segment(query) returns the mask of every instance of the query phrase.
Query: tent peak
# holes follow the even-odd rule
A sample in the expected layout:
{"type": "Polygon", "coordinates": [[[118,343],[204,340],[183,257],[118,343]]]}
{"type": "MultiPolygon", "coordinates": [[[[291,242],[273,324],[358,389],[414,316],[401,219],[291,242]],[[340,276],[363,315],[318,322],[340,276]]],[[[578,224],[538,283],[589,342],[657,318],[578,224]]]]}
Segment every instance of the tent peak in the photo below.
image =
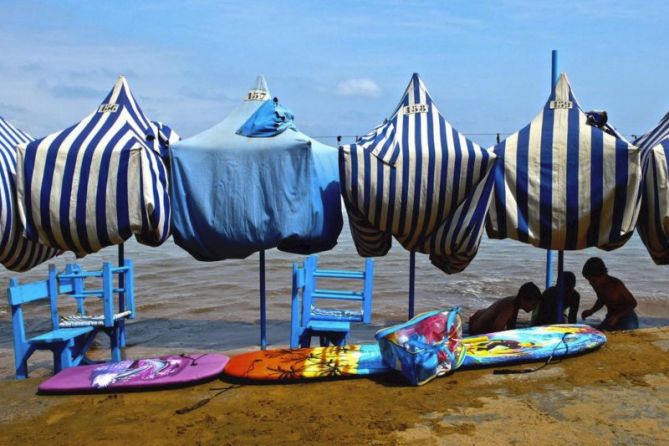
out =
{"type": "Polygon", "coordinates": [[[552,107],[555,108],[570,108],[574,105],[571,102],[570,96],[572,96],[571,87],[568,77],[566,73],[561,73],[555,85],[554,90],[554,101],[549,101],[553,104],[552,107]]]}
{"type": "Polygon", "coordinates": [[[264,76],[259,74],[254,85],[248,92],[245,98],[246,101],[263,101],[271,99],[271,94],[264,76]]]}

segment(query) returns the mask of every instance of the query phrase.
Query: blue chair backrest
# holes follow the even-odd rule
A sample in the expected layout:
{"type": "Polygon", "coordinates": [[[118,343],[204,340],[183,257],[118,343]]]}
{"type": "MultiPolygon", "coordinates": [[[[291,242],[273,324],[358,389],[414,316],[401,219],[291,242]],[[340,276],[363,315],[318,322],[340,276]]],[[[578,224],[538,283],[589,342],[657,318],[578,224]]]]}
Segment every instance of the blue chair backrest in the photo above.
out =
{"type": "Polygon", "coordinates": [[[69,290],[69,296],[76,299],[79,313],[86,314],[84,304],[85,298],[95,297],[103,299],[104,325],[111,328],[114,324],[114,303],[113,298],[115,293],[119,295],[119,309],[123,308],[129,310],[131,320],[135,317],[134,284],[133,262],[129,259],[125,259],[123,266],[113,266],[110,262],[105,262],[101,271],[86,271],[77,264],[68,264],[64,272],[58,275],[58,279],[61,290],[65,289],[69,290]],[[102,283],[100,288],[91,289],[86,287],[86,280],[93,278],[101,279],[102,283]],[[114,287],[114,275],[119,275],[119,287],[114,287]]]}
{"type": "Polygon", "coordinates": [[[314,301],[321,300],[331,300],[353,302],[360,302],[361,318],[347,316],[342,313],[339,317],[333,316],[334,319],[349,320],[353,322],[371,323],[374,263],[372,258],[366,259],[364,271],[351,271],[318,269],[317,256],[309,256],[305,259],[303,268],[299,268],[294,264],[294,272],[297,271],[297,287],[302,289],[302,313],[303,321],[312,317],[318,317],[313,310],[318,308],[314,301]],[[363,280],[362,289],[358,291],[348,291],[324,289],[318,287],[318,279],[342,279],[350,281],[357,280],[363,280]]]}
{"type": "Polygon", "coordinates": [[[12,314],[12,321],[15,329],[19,327],[21,332],[24,332],[23,317],[21,305],[44,299],[49,299],[52,325],[54,329],[58,327],[59,317],[57,307],[57,299],[60,292],[67,292],[71,291],[71,287],[66,286],[60,291],[58,286],[56,269],[54,265],[49,265],[48,279],[24,284],[19,284],[17,279],[11,277],[7,291],[8,299],[12,314]]]}

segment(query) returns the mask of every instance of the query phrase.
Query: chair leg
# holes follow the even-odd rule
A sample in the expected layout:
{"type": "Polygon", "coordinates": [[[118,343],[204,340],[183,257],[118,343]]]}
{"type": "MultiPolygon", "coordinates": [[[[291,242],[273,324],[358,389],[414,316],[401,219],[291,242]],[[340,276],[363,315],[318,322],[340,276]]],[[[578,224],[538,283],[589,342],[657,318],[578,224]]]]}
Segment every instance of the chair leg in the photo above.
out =
{"type": "Polygon", "coordinates": [[[349,333],[331,333],[329,336],[329,340],[331,341],[333,345],[341,347],[347,344],[347,334],[349,333]]]}
{"type": "Polygon", "coordinates": [[[121,348],[125,348],[126,346],[126,333],[125,320],[121,319],[116,323],[118,323],[119,337],[119,347],[121,348]]]}
{"type": "Polygon", "coordinates": [[[16,367],[16,379],[24,379],[28,378],[28,376],[27,357],[24,357],[19,363],[16,367]]]}
{"type": "Polygon", "coordinates": [[[113,328],[109,334],[110,339],[112,362],[121,362],[120,339],[120,331],[118,326],[113,328]]]}
{"type": "Polygon", "coordinates": [[[72,350],[74,347],[74,340],[71,339],[66,342],[60,343],[54,346],[53,350],[54,356],[54,374],[59,372],[64,369],[72,367],[72,350]]]}
{"type": "Polygon", "coordinates": [[[308,329],[307,329],[302,332],[302,333],[299,338],[299,343],[301,348],[309,348],[311,345],[311,337],[312,335],[308,329]]]}

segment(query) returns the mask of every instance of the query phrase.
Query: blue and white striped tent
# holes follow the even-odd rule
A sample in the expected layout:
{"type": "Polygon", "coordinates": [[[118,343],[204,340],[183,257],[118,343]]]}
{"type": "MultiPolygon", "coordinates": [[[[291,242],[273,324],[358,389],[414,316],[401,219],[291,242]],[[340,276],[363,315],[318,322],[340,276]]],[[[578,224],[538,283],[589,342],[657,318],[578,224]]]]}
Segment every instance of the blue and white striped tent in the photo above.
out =
{"type": "Polygon", "coordinates": [[[165,130],[161,133],[158,126],[148,120],[133,97],[125,78],[121,75],[109,94],[94,112],[75,125],[41,139],[18,146],[17,163],[17,180],[18,202],[26,237],[56,248],[73,251],[79,256],[98,251],[106,246],[122,243],[134,234],[140,243],[156,246],[164,242],[170,235],[170,208],[168,192],[168,174],[160,154],[165,153],[170,131],[165,130]]]}
{"type": "Polygon", "coordinates": [[[556,250],[573,250],[596,246],[603,249],[614,249],[625,243],[633,233],[639,211],[639,190],[641,178],[640,150],[626,141],[587,124],[587,118],[574,97],[566,75],[562,73],[542,111],[525,127],[493,147],[498,158],[494,173],[495,183],[494,194],[488,215],[487,232],[491,238],[511,238],[542,248],[556,250]]]}
{"type": "Polygon", "coordinates": [[[399,104],[390,117],[381,125],[355,143],[340,148],[340,172],[342,193],[349,217],[352,234],[358,253],[363,257],[385,255],[391,247],[393,235],[407,250],[428,254],[433,264],[447,273],[459,272],[465,268],[476,254],[484,226],[484,221],[492,190],[492,171],[495,155],[473,143],[455,129],[443,118],[418,75],[414,74],[399,104]]]}
{"type": "Polygon", "coordinates": [[[649,253],[656,264],[665,265],[669,263],[669,114],[668,112],[655,128],[639,138],[634,143],[642,150],[643,168],[642,197],[642,206],[637,226],[639,234],[649,253]]]}
{"type": "Polygon", "coordinates": [[[60,253],[60,251],[29,240],[24,237],[16,203],[16,145],[28,142],[33,139],[27,134],[0,117],[0,263],[10,270],[20,272],[26,271],[60,253]]]}

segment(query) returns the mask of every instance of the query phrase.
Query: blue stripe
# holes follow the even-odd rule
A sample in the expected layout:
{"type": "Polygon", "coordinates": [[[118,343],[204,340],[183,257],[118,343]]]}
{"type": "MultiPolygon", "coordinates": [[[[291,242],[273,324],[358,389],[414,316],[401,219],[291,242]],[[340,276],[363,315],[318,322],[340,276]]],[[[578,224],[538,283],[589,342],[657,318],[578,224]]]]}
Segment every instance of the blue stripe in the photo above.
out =
{"type": "MultiPolygon", "coordinates": [[[[65,179],[69,179],[77,175],[76,168],[76,160],[78,155],[81,150],[81,146],[85,140],[93,130],[100,119],[100,115],[96,114],[74,140],[71,147],[68,151],[66,160],[65,169],[63,174],[65,179]]],[[[61,232],[63,236],[65,247],[70,246],[74,246],[74,242],[72,238],[69,213],[71,208],[71,197],[73,185],[71,181],[63,181],[60,206],[59,212],[61,232]]]]}
{"type": "MultiPolygon", "coordinates": [[[[404,164],[402,171],[401,183],[399,185],[401,192],[401,206],[399,210],[398,233],[403,235],[405,231],[405,222],[408,205],[407,201],[408,199],[408,190],[409,186],[408,182],[409,172],[408,165],[404,164]]],[[[405,130],[402,136],[402,144],[401,148],[403,159],[407,160],[411,159],[409,157],[413,155],[410,151],[411,147],[410,146],[408,131],[407,131],[410,118],[405,114],[402,119],[403,121],[403,126],[405,130]]]]}
{"type": "Polygon", "coordinates": [[[566,185],[566,201],[567,205],[566,214],[566,237],[565,244],[566,248],[571,250],[576,249],[578,240],[579,218],[579,153],[580,149],[579,136],[579,112],[577,108],[572,108],[568,114],[567,158],[566,185]]]}
{"type": "Polygon", "coordinates": [[[552,175],[553,171],[552,162],[554,111],[547,106],[544,110],[541,137],[540,164],[540,199],[539,203],[540,211],[540,247],[549,248],[552,243],[552,209],[553,205],[552,198],[552,175]]]}
{"type": "MultiPolygon", "coordinates": [[[[370,163],[365,162],[363,167],[364,171],[365,184],[363,190],[363,209],[368,212],[370,204],[370,193],[371,185],[370,183],[371,179],[370,170],[370,163]]],[[[367,151],[363,151],[363,155],[367,156],[367,151]]]]}
{"type": "MultiPolygon", "coordinates": [[[[427,186],[425,207],[424,212],[425,214],[422,227],[418,228],[419,231],[424,234],[428,227],[430,221],[433,217],[434,192],[435,167],[436,167],[434,116],[432,109],[432,103],[431,98],[428,97],[428,105],[430,112],[427,120],[428,148],[428,162],[426,176],[427,186]]],[[[419,240],[418,243],[422,244],[424,240],[419,240]]]]}
{"type": "MultiPolygon", "coordinates": [[[[374,226],[383,230],[387,229],[385,226],[381,228],[382,215],[384,196],[383,192],[385,179],[384,170],[384,163],[380,162],[375,162],[376,166],[377,192],[375,199],[375,218],[373,222],[374,226]]],[[[372,163],[370,152],[366,152],[365,163],[372,163]]],[[[344,183],[340,183],[342,189],[344,183]]]]}
{"type": "MultiPolygon", "coordinates": [[[[442,151],[441,164],[439,168],[440,185],[439,186],[440,193],[437,200],[437,216],[439,220],[442,220],[444,215],[447,196],[446,192],[447,188],[449,161],[446,133],[447,126],[445,121],[440,115],[439,120],[438,136],[442,144],[442,151]]],[[[436,252],[438,248],[437,245],[437,241],[436,237],[433,237],[430,246],[431,252],[436,252]]]]}
{"type": "Polygon", "coordinates": [[[494,151],[497,157],[493,169],[495,198],[495,210],[497,218],[497,233],[502,238],[506,237],[508,233],[507,224],[507,215],[506,210],[507,206],[506,201],[506,178],[505,163],[506,139],[499,144],[495,146],[494,151]]]}
{"type": "Polygon", "coordinates": [[[603,201],[603,189],[604,167],[603,163],[604,159],[603,152],[603,132],[595,127],[591,127],[591,161],[590,178],[591,182],[590,191],[590,204],[591,210],[590,221],[590,225],[588,233],[588,246],[597,246],[599,239],[599,231],[603,201]]]}
{"type": "Polygon", "coordinates": [[[624,213],[627,206],[627,189],[629,154],[628,146],[623,140],[616,140],[615,155],[615,173],[616,181],[614,206],[611,226],[610,241],[613,243],[626,239],[630,235],[621,236],[624,213]]]}
{"type": "Polygon", "coordinates": [[[529,239],[529,175],[530,143],[530,126],[527,126],[518,133],[518,146],[516,150],[516,200],[518,204],[518,209],[516,218],[518,219],[518,240],[526,243],[529,239]]]}
{"type": "MultiPolygon", "coordinates": [[[[420,193],[422,186],[423,175],[422,156],[422,137],[421,130],[423,117],[421,112],[414,115],[415,129],[415,138],[412,155],[415,161],[415,172],[422,173],[415,176],[413,187],[414,191],[413,196],[413,204],[411,207],[411,224],[407,239],[409,241],[413,240],[416,234],[420,234],[422,228],[418,227],[418,222],[421,211],[421,200],[420,193]]],[[[416,91],[416,102],[419,102],[419,91],[416,91]]],[[[409,171],[406,174],[406,183],[408,183],[409,171]]],[[[428,216],[426,212],[423,216],[427,218],[428,216]]]]}
{"type": "Polygon", "coordinates": [[[52,145],[50,145],[47,151],[45,163],[45,168],[41,175],[40,202],[39,213],[41,221],[41,226],[50,245],[53,246],[59,246],[55,239],[51,224],[50,213],[50,199],[53,193],[53,180],[54,170],[48,166],[55,166],[59,148],[65,138],[76,128],[73,126],[60,133],[53,141],[52,145]]]}

